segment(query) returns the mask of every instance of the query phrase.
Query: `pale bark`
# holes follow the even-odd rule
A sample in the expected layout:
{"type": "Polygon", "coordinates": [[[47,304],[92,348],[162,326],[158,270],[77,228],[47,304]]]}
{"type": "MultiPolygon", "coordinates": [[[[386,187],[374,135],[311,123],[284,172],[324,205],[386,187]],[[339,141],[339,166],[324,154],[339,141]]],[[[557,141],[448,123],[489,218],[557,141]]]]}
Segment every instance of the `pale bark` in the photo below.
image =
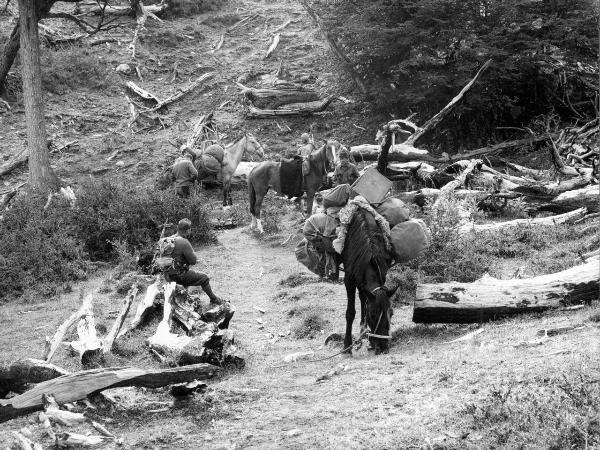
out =
{"type": "Polygon", "coordinates": [[[522,279],[500,280],[487,276],[472,283],[460,283],[456,282],[436,284],[422,284],[418,286],[414,306],[413,321],[419,323],[466,323],[481,322],[521,313],[539,312],[554,308],[593,301],[598,298],[599,284],[598,261],[594,261],[557,273],[522,279]]]}

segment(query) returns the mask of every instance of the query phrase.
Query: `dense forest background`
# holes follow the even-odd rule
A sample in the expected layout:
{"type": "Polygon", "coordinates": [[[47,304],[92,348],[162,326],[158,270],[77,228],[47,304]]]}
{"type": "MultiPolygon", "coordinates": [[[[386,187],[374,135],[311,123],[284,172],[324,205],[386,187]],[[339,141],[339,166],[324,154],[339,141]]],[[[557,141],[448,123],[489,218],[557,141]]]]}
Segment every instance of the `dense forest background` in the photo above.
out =
{"type": "Polygon", "coordinates": [[[481,0],[380,0],[326,1],[314,2],[323,16],[326,26],[337,39],[351,60],[356,63],[355,70],[366,80],[374,108],[394,112],[401,118],[415,112],[420,123],[440,110],[467,82],[486,60],[492,59],[493,64],[470,94],[428,139],[441,147],[459,148],[485,144],[492,139],[502,139],[515,130],[498,129],[506,127],[535,127],[558,126],[560,122],[588,121],[596,115],[598,107],[598,85],[596,63],[598,56],[598,3],[591,0],[510,0],[501,2],[481,0]]]}

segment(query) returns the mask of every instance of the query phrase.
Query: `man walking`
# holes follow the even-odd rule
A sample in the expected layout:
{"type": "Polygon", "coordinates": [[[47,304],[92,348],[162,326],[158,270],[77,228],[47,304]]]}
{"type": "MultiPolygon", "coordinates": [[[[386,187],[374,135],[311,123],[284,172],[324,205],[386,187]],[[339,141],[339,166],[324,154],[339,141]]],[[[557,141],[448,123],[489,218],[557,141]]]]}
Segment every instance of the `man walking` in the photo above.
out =
{"type": "Polygon", "coordinates": [[[198,175],[198,173],[192,162],[192,155],[186,152],[184,152],[175,162],[172,168],[172,178],[175,182],[176,194],[180,197],[186,198],[190,196],[191,192],[191,187],[193,186],[194,182],[198,175]]]}
{"type": "Polygon", "coordinates": [[[314,143],[312,142],[308,133],[303,133],[301,136],[301,145],[298,149],[297,153],[302,159],[302,173],[304,177],[309,173],[310,169],[310,165],[309,158],[315,147],[314,143]]]}
{"type": "Polygon", "coordinates": [[[207,295],[212,303],[220,304],[224,302],[219,297],[214,294],[210,285],[209,278],[205,273],[190,270],[189,267],[197,263],[197,257],[188,239],[187,239],[191,231],[191,221],[186,218],[179,220],[177,227],[177,233],[174,235],[175,239],[174,248],[172,252],[173,263],[172,267],[165,272],[165,279],[169,282],[173,281],[185,287],[194,286],[200,286],[207,295]]]}

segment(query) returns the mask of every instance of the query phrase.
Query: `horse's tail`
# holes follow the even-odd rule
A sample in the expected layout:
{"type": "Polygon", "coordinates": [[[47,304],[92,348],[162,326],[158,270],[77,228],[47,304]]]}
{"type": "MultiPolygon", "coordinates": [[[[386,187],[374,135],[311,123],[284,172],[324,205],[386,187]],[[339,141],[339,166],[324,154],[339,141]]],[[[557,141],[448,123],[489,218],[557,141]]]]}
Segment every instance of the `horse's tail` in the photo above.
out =
{"type": "Polygon", "coordinates": [[[248,181],[248,187],[249,201],[250,207],[249,205],[249,210],[252,216],[256,216],[254,211],[256,203],[256,192],[254,186],[253,181],[249,176],[248,181]]]}

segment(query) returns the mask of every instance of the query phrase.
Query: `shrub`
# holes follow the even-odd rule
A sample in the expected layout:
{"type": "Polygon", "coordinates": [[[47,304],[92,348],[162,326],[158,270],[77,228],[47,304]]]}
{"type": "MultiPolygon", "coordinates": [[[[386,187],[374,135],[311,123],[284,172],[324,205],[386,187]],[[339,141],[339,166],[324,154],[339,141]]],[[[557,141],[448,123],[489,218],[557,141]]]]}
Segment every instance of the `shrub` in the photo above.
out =
{"type": "Polygon", "coordinates": [[[303,319],[300,324],[295,327],[293,331],[296,338],[300,339],[303,338],[313,338],[321,332],[326,327],[327,321],[323,318],[321,314],[316,312],[311,312],[305,317],[303,319]]]}
{"type": "Polygon", "coordinates": [[[173,224],[165,232],[174,232],[176,223],[182,218],[186,217],[190,219],[193,225],[190,240],[195,243],[204,243],[213,242],[215,238],[210,226],[206,210],[202,205],[199,196],[193,196],[189,199],[181,199],[170,191],[155,191],[140,187],[132,187],[106,180],[101,182],[92,182],[83,186],[79,194],[75,220],[78,224],[78,234],[85,242],[86,249],[92,259],[111,259],[119,254],[113,242],[121,242],[126,244],[130,251],[138,250],[153,245],[161,235],[162,224],[169,223],[173,224]]]}
{"type": "Polygon", "coordinates": [[[42,81],[44,89],[56,94],[63,94],[72,89],[80,89],[84,87],[92,89],[112,89],[120,83],[115,82],[116,75],[106,61],[98,57],[98,52],[90,48],[73,45],[68,47],[62,47],[54,50],[48,49],[42,53],[42,81]]]}
{"type": "Polygon", "coordinates": [[[35,285],[43,295],[54,295],[61,284],[86,278],[90,268],[84,246],[76,237],[75,225],[70,221],[71,209],[66,201],[58,199],[53,200],[51,207],[43,209],[47,200],[45,196],[30,195],[19,197],[12,208],[4,213],[3,219],[0,223],[0,271],[0,301],[21,295],[35,285]]]}
{"type": "MultiPolygon", "coordinates": [[[[104,181],[85,184],[77,191],[78,200],[73,208],[61,197],[54,198],[49,208],[45,209],[46,197],[32,194],[18,198],[0,223],[0,300],[22,295],[30,288],[46,295],[55,294],[61,285],[86,278],[91,267],[90,260],[116,261],[118,275],[134,268],[134,257],[140,249],[153,246],[160,236],[163,224],[169,222],[176,224],[179,219],[187,216],[192,222],[193,226],[190,240],[195,243],[213,242],[215,238],[210,226],[206,211],[198,196],[187,200],[177,198],[173,192],[161,192],[104,181]]],[[[167,232],[175,231],[173,226],[167,232]]]]}

